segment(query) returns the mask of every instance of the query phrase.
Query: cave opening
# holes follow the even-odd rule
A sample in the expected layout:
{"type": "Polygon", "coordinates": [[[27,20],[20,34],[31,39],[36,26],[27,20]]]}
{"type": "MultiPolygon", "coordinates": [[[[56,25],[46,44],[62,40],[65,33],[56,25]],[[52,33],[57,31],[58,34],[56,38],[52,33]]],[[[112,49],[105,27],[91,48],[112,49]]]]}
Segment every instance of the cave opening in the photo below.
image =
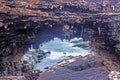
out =
{"type": "MultiPolygon", "coordinates": [[[[73,71],[80,71],[91,68],[96,68],[100,72],[99,67],[104,67],[105,71],[112,69],[116,69],[116,67],[109,68],[111,69],[106,69],[104,62],[111,61],[119,62],[117,58],[112,56],[114,55],[118,55],[119,53],[119,46],[120,45],[116,46],[117,45],[119,41],[115,38],[113,39],[112,35],[119,36],[119,34],[113,34],[110,32],[119,32],[118,29],[114,28],[115,27],[120,27],[118,26],[114,26],[113,28],[113,25],[117,25],[119,24],[115,22],[111,23],[99,21],[97,21],[95,16],[95,18],[87,19],[81,21],[81,23],[73,22],[72,21],[68,22],[59,22],[50,20],[46,20],[38,22],[22,22],[26,25],[21,25],[16,28],[16,25],[19,24],[19,21],[12,24],[12,28],[8,25],[7,29],[5,31],[1,31],[1,33],[6,33],[3,37],[7,37],[2,40],[6,40],[7,44],[1,43],[5,45],[0,47],[2,48],[6,45],[8,47],[4,49],[1,54],[1,64],[0,71],[1,71],[0,75],[4,76],[7,75],[12,76],[10,75],[20,76],[26,74],[28,74],[31,70],[31,73],[34,73],[34,71],[38,71],[37,75],[40,74],[40,75],[45,72],[51,70],[54,66],[59,65],[59,64],[65,62],[63,61],[70,62],[67,60],[71,59],[73,61],[74,61],[73,57],[79,56],[79,58],[80,66],[78,65],[76,70],[76,66],[73,65],[72,67],[67,66],[67,69],[69,69],[73,71]],[[81,56],[84,56],[88,58],[88,60],[85,58],[81,58],[81,56]],[[94,59],[92,59],[88,56],[86,56],[90,54],[90,55],[94,59]],[[96,55],[98,56],[102,56],[102,58],[96,57],[96,55]],[[7,34],[7,32],[13,33],[11,34],[7,34]],[[85,63],[82,64],[81,60],[85,63]],[[99,54],[95,54],[95,53],[97,53],[99,54]]],[[[118,69],[120,65],[115,63],[115,67],[117,65],[118,69]]],[[[25,75],[25,77],[29,78],[29,77],[25,75]]],[[[108,64],[106,65],[110,64],[112,63],[106,63],[108,64]]],[[[108,72],[104,72],[107,73],[108,75],[108,72]]]]}
{"type": "Polygon", "coordinates": [[[120,79],[120,0],[0,0],[0,80],[58,80],[109,80],[120,79]]]}
{"type": "Polygon", "coordinates": [[[95,53],[91,51],[89,44],[90,42],[89,40],[90,36],[89,36],[90,34],[87,35],[85,39],[83,39],[83,36],[88,33],[86,33],[86,29],[83,28],[84,25],[81,25],[76,23],[72,25],[73,24],[63,24],[65,25],[58,24],[54,24],[54,27],[49,27],[54,23],[45,22],[42,29],[38,29],[40,33],[39,37],[35,40],[37,41],[36,44],[31,44],[28,51],[25,54],[22,58],[21,60],[23,63],[24,64],[28,65],[31,69],[36,70],[41,70],[39,71],[44,72],[48,70],[54,66],[58,64],[64,62],[62,61],[67,60],[73,57],[82,56],[82,57],[84,56],[91,55],[91,56],[95,55],[95,53]],[[37,49],[36,47],[37,44],[37,49]]]}
{"type": "Polygon", "coordinates": [[[36,50],[35,48],[34,50],[32,46],[27,53],[23,56],[22,60],[24,64],[28,64],[31,68],[35,70],[39,70],[43,72],[58,64],[67,59],[70,59],[71,57],[80,56],[86,56],[90,54],[94,55],[89,48],[89,41],[83,41],[83,39],[81,38],[74,38],[70,40],[62,39],[64,40],[62,40],[58,38],[54,38],[54,39],[48,42],[46,42],[41,45],[40,45],[39,49],[36,50]]]}

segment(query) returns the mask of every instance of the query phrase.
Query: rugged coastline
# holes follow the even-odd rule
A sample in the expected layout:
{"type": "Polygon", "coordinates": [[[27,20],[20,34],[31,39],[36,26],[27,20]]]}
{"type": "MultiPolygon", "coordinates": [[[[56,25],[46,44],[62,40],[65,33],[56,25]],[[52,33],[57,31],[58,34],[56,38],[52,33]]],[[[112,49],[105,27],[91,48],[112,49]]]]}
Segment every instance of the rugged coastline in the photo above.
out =
{"type": "MultiPolygon", "coordinates": [[[[47,42],[51,40],[56,36],[62,39],[69,39],[75,35],[82,37],[84,41],[90,40],[90,46],[91,50],[100,55],[102,60],[104,61],[104,65],[111,71],[115,71],[120,72],[120,1],[118,0],[75,0],[77,1],[71,0],[25,0],[27,1],[20,0],[14,1],[16,0],[0,0],[0,72],[0,76],[1,74],[0,79],[3,79],[6,74],[6,70],[10,71],[9,70],[13,72],[18,71],[22,72],[21,73],[17,75],[21,77],[24,72],[21,67],[23,67],[23,66],[20,61],[24,54],[28,51],[32,44],[34,49],[38,49],[40,44],[47,42]],[[40,35],[44,33],[44,36],[40,35]],[[47,37],[46,41],[44,38],[47,37]]],[[[29,72],[25,71],[25,75],[27,75],[28,80],[35,80],[33,78],[29,78],[32,74],[33,73],[37,74],[37,70],[36,72],[27,69],[28,71],[29,72]],[[29,73],[31,74],[26,74],[29,73]]],[[[14,73],[10,73],[11,77],[14,73]]],[[[16,77],[17,72],[15,74],[16,77]]]]}

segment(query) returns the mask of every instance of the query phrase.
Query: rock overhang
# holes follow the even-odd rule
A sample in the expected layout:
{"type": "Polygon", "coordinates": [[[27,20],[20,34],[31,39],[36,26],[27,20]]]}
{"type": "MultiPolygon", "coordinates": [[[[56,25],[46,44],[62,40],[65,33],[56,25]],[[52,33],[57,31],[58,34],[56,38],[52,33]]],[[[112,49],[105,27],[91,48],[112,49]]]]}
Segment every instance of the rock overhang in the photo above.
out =
{"type": "MultiPolygon", "coordinates": [[[[47,33],[47,29],[56,31],[56,32],[65,34],[64,32],[68,31],[69,34],[68,35],[72,33],[67,30],[63,30],[63,29],[66,25],[70,27],[74,27],[74,28],[78,29],[80,34],[76,34],[84,38],[84,40],[89,40],[94,44],[95,49],[104,50],[108,51],[110,53],[117,55],[119,59],[120,52],[119,47],[120,49],[120,15],[120,11],[119,4],[120,4],[119,0],[96,0],[91,0],[93,1],[87,0],[81,0],[83,1],[78,0],[74,1],[75,0],[65,0],[67,1],[61,0],[48,0],[50,1],[42,0],[32,0],[24,1],[20,0],[16,1],[12,0],[10,1],[4,0],[0,0],[0,38],[0,47],[1,51],[0,52],[1,56],[6,56],[11,54],[24,53],[28,50],[28,48],[31,44],[35,45],[36,48],[38,48],[40,43],[44,42],[44,40],[39,41],[38,39],[41,39],[40,34],[44,34],[48,35],[42,31],[46,31],[47,33]],[[20,51],[23,49],[23,52],[20,51]]],[[[59,35],[55,35],[45,41],[48,41],[54,37],[59,35]]]]}

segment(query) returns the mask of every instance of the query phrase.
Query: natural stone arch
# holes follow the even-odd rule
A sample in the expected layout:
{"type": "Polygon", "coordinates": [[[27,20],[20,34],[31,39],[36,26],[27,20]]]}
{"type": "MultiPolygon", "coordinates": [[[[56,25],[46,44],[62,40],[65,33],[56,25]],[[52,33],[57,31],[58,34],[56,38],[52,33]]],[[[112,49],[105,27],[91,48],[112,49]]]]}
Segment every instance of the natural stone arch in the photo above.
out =
{"type": "MultiPolygon", "coordinates": [[[[59,31],[58,25],[61,26],[67,25],[76,27],[80,28],[80,34],[84,39],[92,41],[91,42],[91,49],[102,56],[108,64],[116,66],[117,64],[117,67],[109,68],[112,70],[119,70],[120,44],[120,21],[119,23],[120,17],[120,9],[119,4],[120,4],[119,0],[96,0],[91,2],[90,0],[86,0],[84,5],[83,2],[85,1],[78,0],[74,2],[74,0],[68,0],[64,1],[52,0],[48,1],[44,0],[40,0],[40,2],[37,0],[34,1],[36,2],[30,3],[34,0],[30,0],[29,2],[18,0],[17,2],[14,0],[6,1],[8,0],[0,0],[0,46],[0,57],[3,57],[3,63],[6,56],[12,56],[10,60],[14,60],[13,61],[17,58],[11,59],[15,56],[20,55],[22,56],[27,51],[29,46],[32,44],[37,48],[38,44],[38,40],[40,33],[39,32],[44,29],[44,26],[48,26],[47,28],[52,27],[51,25],[49,26],[49,24],[53,24],[54,28],[58,28],[59,31]],[[22,2],[28,5],[21,7],[22,2]],[[91,6],[91,4],[93,5],[95,6],[91,6]],[[110,60],[112,61],[107,61],[110,60]]],[[[66,29],[63,30],[66,31],[66,29]]],[[[70,32],[71,34],[71,29],[70,32]]],[[[67,34],[68,35],[69,31],[67,34]]]]}

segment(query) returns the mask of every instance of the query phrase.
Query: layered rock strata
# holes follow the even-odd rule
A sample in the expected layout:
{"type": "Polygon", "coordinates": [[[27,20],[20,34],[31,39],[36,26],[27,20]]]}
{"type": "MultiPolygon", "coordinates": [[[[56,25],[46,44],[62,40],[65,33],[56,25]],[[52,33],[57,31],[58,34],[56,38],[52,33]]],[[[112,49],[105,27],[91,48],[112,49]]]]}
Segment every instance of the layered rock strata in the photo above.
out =
{"type": "Polygon", "coordinates": [[[71,0],[25,0],[27,1],[21,0],[0,0],[0,56],[0,60],[3,64],[7,64],[4,62],[8,61],[13,62],[20,61],[21,57],[28,51],[28,49],[32,44],[34,48],[39,48],[39,44],[46,42],[52,39],[56,36],[60,38],[66,38],[68,39],[75,36],[72,35],[75,35],[80,36],[84,38],[84,40],[90,40],[91,42],[90,46],[93,51],[100,54],[105,62],[104,64],[108,65],[109,70],[116,70],[120,71],[120,66],[119,62],[120,54],[120,1],[118,0],[75,0],[77,1],[71,0]],[[46,41],[43,37],[47,37],[46,41]],[[44,34],[44,36],[41,35],[44,34]],[[20,55],[20,57],[17,56],[20,55]],[[52,35],[49,34],[51,33],[52,35]]]}

